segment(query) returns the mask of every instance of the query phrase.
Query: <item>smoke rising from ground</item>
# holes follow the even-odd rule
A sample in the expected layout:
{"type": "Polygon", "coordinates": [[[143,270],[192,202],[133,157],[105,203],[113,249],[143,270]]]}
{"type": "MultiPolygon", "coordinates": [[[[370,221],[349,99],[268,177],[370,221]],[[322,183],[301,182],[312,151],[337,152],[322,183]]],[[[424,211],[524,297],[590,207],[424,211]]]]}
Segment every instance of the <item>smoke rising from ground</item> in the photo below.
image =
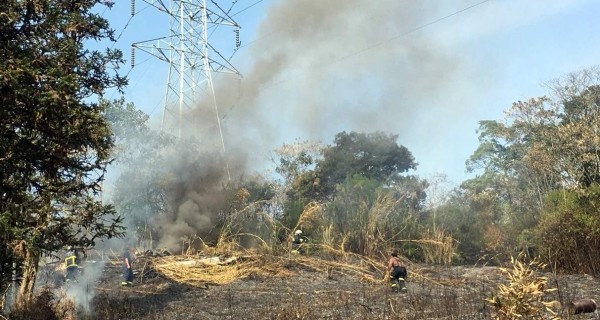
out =
{"type": "MultiPolygon", "coordinates": [[[[529,94],[506,85],[516,76],[538,82],[548,79],[528,70],[531,65],[546,71],[547,65],[538,63],[539,52],[570,51],[570,46],[552,40],[552,46],[537,46],[531,42],[531,30],[517,30],[536,21],[553,23],[548,17],[562,15],[588,1],[582,0],[567,0],[548,3],[542,0],[489,2],[463,0],[434,2],[401,0],[360,1],[356,0],[282,0],[272,1],[255,34],[245,35],[254,42],[248,45],[242,28],[243,46],[232,63],[242,70],[243,79],[239,82],[225,76],[215,76],[216,98],[224,137],[225,151],[224,155],[212,100],[202,101],[187,115],[183,135],[201,146],[202,157],[179,159],[181,154],[191,150],[184,144],[160,152],[170,155],[158,161],[160,182],[168,191],[167,215],[156,220],[155,226],[162,228],[161,237],[168,245],[179,243],[196,230],[211,230],[222,207],[224,199],[218,195],[230,176],[234,178],[250,171],[260,171],[269,165],[268,154],[277,147],[295,140],[319,140],[327,144],[339,131],[383,131],[400,135],[398,143],[407,147],[421,164],[429,163],[426,171],[442,168],[464,168],[464,161],[474,149],[467,150],[469,142],[476,142],[477,121],[490,117],[490,109],[510,105],[516,94],[529,94]],[[460,11],[477,4],[476,8],[460,11]],[[229,165],[229,174],[223,169],[229,165]],[[204,166],[197,170],[197,163],[204,166]]],[[[554,39],[553,29],[546,29],[547,34],[537,31],[536,37],[554,39]]],[[[456,172],[444,172],[452,176],[462,176],[456,172]]]]}
{"type": "MultiPolygon", "coordinates": [[[[266,155],[276,147],[296,138],[328,142],[339,131],[382,131],[400,134],[400,144],[418,135],[432,135],[431,126],[438,128],[441,141],[447,134],[442,130],[459,121],[464,110],[450,110],[447,106],[466,99],[462,94],[470,89],[470,68],[463,58],[464,52],[453,50],[441,42],[429,30],[412,31],[447,13],[465,6],[469,1],[458,1],[454,7],[445,7],[418,1],[381,0],[375,5],[371,2],[355,0],[313,0],[295,1],[290,0],[274,3],[258,28],[257,41],[237,55],[249,63],[239,83],[231,78],[221,77],[216,80],[216,98],[222,122],[227,152],[239,152],[248,155],[252,167],[263,168],[266,155]]],[[[205,101],[191,112],[188,131],[212,141],[216,148],[220,141],[212,101],[205,101]]]]}
{"type": "MultiPolygon", "coordinates": [[[[207,242],[214,239],[215,229],[219,214],[225,202],[223,187],[227,180],[227,172],[218,153],[214,154],[206,153],[197,158],[187,150],[187,154],[182,150],[175,149],[181,157],[172,163],[171,180],[168,186],[169,203],[168,214],[155,216],[154,224],[159,236],[158,247],[167,249],[175,252],[184,247],[182,243],[192,236],[200,236],[207,242]]],[[[179,145],[178,148],[185,148],[185,145],[179,145]]]]}
{"type": "Polygon", "coordinates": [[[106,263],[105,261],[88,261],[83,265],[84,270],[82,274],[78,276],[77,282],[69,285],[66,289],[66,296],[74,301],[77,308],[82,310],[89,314],[91,311],[91,304],[92,300],[96,294],[96,285],[102,274],[106,263]]]}
{"type": "MultiPolygon", "coordinates": [[[[233,214],[232,199],[241,189],[244,173],[241,169],[245,167],[236,164],[237,158],[226,162],[219,153],[215,152],[191,159],[185,166],[182,162],[178,168],[182,174],[176,177],[171,176],[167,184],[166,192],[168,207],[164,214],[155,215],[152,221],[152,225],[157,237],[156,247],[160,249],[166,249],[174,254],[185,253],[188,248],[195,249],[200,248],[202,244],[215,245],[227,216],[233,214]]],[[[172,166],[169,170],[175,170],[172,166]]],[[[248,230],[254,226],[249,226],[248,230]]]]}
{"type": "MultiPolygon", "coordinates": [[[[328,141],[339,131],[383,131],[400,134],[400,139],[405,140],[405,134],[420,130],[423,115],[444,111],[444,104],[427,97],[443,95],[453,80],[461,76],[463,68],[461,59],[422,32],[408,37],[396,37],[436,16],[439,12],[434,6],[418,1],[381,0],[376,3],[354,0],[309,0],[299,1],[287,0],[272,5],[259,28],[258,35],[259,42],[244,52],[252,65],[239,83],[223,77],[216,81],[216,99],[221,113],[226,153],[224,157],[213,103],[211,99],[202,102],[186,116],[185,137],[196,137],[204,153],[211,155],[200,161],[192,157],[175,163],[172,168],[177,173],[170,188],[172,214],[159,216],[154,225],[160,229],[159,245],[173,249],[181,247],[182,239],[193,234],[205,235],[211,231],[224,204],[223,187],[227,178],[223,166],[229,164],[230,175],[235,177],[245,172],[264,169],[266,155],[280,145],[296,138],[328,141]]],[[[183,151],[175,150],[175,158],[183,151]]]]}

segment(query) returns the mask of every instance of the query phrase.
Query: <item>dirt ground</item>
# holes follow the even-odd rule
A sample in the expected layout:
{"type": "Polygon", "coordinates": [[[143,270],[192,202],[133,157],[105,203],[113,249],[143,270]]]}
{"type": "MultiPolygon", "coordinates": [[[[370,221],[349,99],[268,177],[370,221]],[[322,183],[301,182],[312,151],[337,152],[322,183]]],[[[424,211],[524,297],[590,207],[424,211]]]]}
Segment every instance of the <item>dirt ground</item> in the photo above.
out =
{"type": "MultiPolygon", "coordinates": [[[[225,285],[215,285],[209,284],[192,286],[177,282],[153,270],[151,258],[139,258],[134,265],[136,277],[134,286],[120,287],[120,262],[114,261],[105,265],[101,278],[94,286],[95,295],[91,301],[91,310],[87,319],[341,319],[492,319],[490,308],[484,301],[504,278],[497,267],[432,266],[409,264],[409,276],[406,293],[393,293],[382,280],[374,281],[334,268],[323,272],[291,259],[282,264],[286,275],[252,275],[225,285]]],[[[553,299],[559,300],[563,305],[580,298],[598,299],[600,295],[600,282],[596,278],[585,275],[563,275],[556,277],[548,273],[550,286],[558,288],[553,299]]],[[[573,319],[600,319],[597,313],[569,316],[573,319]]],[[[382,279],[383,275],[373,267],[371,279],[382,279]]],[[[565,311],[562,318],[569,318],[565,311]]]]}

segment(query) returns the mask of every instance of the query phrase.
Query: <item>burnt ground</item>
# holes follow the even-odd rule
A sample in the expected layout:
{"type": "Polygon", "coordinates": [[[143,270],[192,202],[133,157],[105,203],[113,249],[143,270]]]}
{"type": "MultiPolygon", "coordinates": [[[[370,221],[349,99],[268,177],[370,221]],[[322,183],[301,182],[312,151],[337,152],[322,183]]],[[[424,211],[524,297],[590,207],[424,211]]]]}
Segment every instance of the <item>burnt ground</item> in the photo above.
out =
{"type": "MultiPolygon", "coordinates": [[[[319,272],[292,261],[286,264],[288,276],[251,276],[226,285],[191,286],[173,281],[154,271],[148,259],[141,258],[135,263],[136,283],[131,287],[120,287],[120,268],[117,262],[106,264],[101,278],[95,285],[96,296],[91,300],[92,313],[84,318],[93,319],[342,319],[492,319],[491,311],[484,301],[504,278],[497,267],[431,266],[413,264],[409,266],[409,280],[407,284],[408,293],[394,293],[382,282],[364,281],[359,277],[345,273],[341,270],[331,270],[319,272]]],[[[547,274],[550,279],[547,285],[559,288],[552,298],[560,301],[564,305],[578,298],[600,298],[600,280],[586,275],[561,275],[557,277],[547,274]]],[[[597,313],[569,316],[573,319],[600,319],[597,313]]],[[[375,270],[373,276],[379,279],[383,276],[375,270]]],[[[569,318],[565,311],[563,318],[569,318]]]]}

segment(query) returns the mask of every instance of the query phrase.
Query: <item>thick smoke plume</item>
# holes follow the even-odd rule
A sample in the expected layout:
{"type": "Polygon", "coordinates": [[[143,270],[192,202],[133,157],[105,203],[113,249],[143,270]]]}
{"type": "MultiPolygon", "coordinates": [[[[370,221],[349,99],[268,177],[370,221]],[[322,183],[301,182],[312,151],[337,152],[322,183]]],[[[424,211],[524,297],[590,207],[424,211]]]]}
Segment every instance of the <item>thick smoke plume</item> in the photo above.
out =
{"type": "MultiPolygon", "coordinates": [[[[455,99],[449,92],[450,84],[464,72],[461,59],[423,32],[399,36],[439,15],[435,5],[421,1],[382,0],[378,2],[353,0],[286,0],[272,5],[259,28],[256,43],[240,53],[251,64],[240,83],[221,77],[216,83],[216,99],[219,107],[224,137],[224,153],[212,99],[202,102],[186,116],[188,126],[184,131],[185,137],[196,137],[205,155],[204,159],[185,158],[171,166],[176,173],[169,188],[171,203],[168,214],[159,217],[156,224],[160,229],[160,245],[172,248],[181,247],[182,239],[193,234],[204,235],[213,230],[220,209],[224,207],[223,187],[228,177],[265,168],[266,155],[277,146],[297,138],[328,141],[339,131],[382,131],[400,134],[400,138],[430,131],[431,125],[425,123],[433,116],[450,122],[453,112],[445,110],[444,99],[455,99]]],[[[181,149],[174,152],[176,158],[187,148],[183,144],[181,149]]]]}
{"type": "MultiPolygon", "coordinates": [[[[220,214],[224,208],[225,198],[224,186],[227,182],[227,168],[218,153],[205,153],[199,156],[194,156],[189,151],[178,150],[179,159],[173,159],[171,170],[171,180],[167,186],[167,194],[169,201],[169,207],[166,214],[156,216],[154,223],[155,228],[159,236],[158,246],[172,251],[181,249],[185,247],[184,242],[191,236],[202,237],[204,242],[209,242],[215,238],[217,222],[220,214]]],[[[176,148],[185,148],[187,145],[180,145],[176,148]]]]}
{"type": "MultiPolygon", "coordinates": [[[[413,29],[426,23],[442,14],[435,5],[420,1],[403,1],[387,0],[374,2],[354,0],[307,1],[279,1],[268,12],[259,28],[258,40],[248,49],[253,66],[245,73],[239,89],[229,84],[220,87],[216,95],[220,105],[226,109],[225,127],[228,144],[247,147],[247,152],[267,152],[283,142],[298,137],[315,140],[330,141],[334,134],[343,130],[366,131],[386,131],[400,134],[419,133],[432,116],[441,122],[459,110],[446,110],[444,100],[454,100],[451,90],[456,79],[463,78],[467,69],[459,54],[455,54],[429,33],[425,31],[409,33],[413,29]]],[[[199,107],[198,112],[207,113],[199,107]]]]}

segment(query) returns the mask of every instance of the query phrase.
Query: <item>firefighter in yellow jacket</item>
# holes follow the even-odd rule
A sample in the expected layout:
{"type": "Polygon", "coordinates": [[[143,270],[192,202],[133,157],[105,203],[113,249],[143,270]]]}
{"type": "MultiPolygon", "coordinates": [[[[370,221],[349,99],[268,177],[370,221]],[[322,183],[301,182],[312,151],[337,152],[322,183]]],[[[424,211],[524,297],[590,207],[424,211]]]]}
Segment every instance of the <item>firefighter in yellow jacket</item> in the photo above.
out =
{"type": "Polygon", "coordinates": [[[308,241],[308,238],[302,235],[302,231],[298,229],[294,233],[291,244],[292,251],[291,252],[295,254],[305,254],[306,252],[305,245],[308,241]]]}
{"type": "Polygon", "coordinates": [[[65,256],[66,277],[66,281],[75,281],[80,273],[81,271],[80,267],[81,259],[81,252],[70,246],[67,248],[67,252],[65,256]]]}

